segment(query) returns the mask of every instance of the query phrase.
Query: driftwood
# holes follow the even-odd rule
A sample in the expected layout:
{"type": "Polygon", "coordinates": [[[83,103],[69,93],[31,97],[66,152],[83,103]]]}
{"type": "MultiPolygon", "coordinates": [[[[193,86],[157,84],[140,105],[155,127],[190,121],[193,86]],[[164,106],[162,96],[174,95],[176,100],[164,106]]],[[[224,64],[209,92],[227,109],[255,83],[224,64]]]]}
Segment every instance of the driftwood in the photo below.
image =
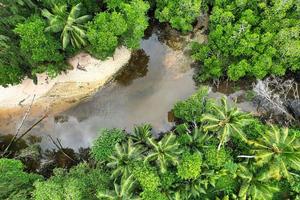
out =
{"type": "Polygon", "coordinates": [[[6,153],[9,149],[11,146],[15,141],[16,140],[21,129],[24,124],[24,123],[28,117],[32,107],[33,103],[35,99],[36,95],[34,95],[32,100],[21,122],[21,123],[17,129],[15,134],[8,145],[7,146],[2,154],[2,156],[6,154],[6,153]]]}
{"type": "Polygon", "coordinates": [[[55,141],[51,135],[48,135],[48,136],[54,145],[68,158],[73,161],[75,162],[77,162],[62,149],[64,149],[61,143],[61,140],[57,138],[56,139],[55,141]]]}
{"type": "Polygon", "coordinates": [[[22,133],[18,138],[15,134],[13,138],[2,154],[1,156],[4,156],[8,151],[12,144],[17,142],[30,132],[30,131],[40,123],[46,118],[49,116],[46,114],[31,126],[23,133],[22,133]]]}

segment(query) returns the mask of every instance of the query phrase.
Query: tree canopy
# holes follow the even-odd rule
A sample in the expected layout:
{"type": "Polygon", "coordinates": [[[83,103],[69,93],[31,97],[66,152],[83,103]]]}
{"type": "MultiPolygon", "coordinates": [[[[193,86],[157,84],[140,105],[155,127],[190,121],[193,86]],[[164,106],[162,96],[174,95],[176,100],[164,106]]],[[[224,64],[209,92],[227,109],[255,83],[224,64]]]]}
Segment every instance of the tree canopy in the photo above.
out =
{"type": "Polygon", "coordinates": [[[210,16],[208,41],[207,44],[200,45],[196,43],[192,45],[193,57],[196,61],[203,63],[197,79],[201,81],[213,78],[219,78],[224,75],[234,81],[246,76],[261,79],[271,74],[279,76],[283,75],[288,71],[295,71],[299,69],[300,58],[299,55],[300,43],[299,36],[300,32],[299,9],[299,2],[295,0],[281,1],[276,1],[272,0],[264,1],[259,0],[233,1],[220,0],[214,2],[212,12],[210,16]]]}

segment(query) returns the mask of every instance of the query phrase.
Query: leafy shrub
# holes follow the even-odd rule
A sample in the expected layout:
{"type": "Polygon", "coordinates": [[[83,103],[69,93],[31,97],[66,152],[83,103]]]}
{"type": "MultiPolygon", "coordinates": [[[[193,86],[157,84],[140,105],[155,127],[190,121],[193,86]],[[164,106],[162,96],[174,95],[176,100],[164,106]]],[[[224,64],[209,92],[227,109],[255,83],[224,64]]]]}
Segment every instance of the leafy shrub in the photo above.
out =
{"type": "Polygon", "coordinates": [[[160,174],[161,186],[164,190],[169,190],[178,179],[179,179],[176,173],[176,171],[174,171],[174,172],[170,170],[170,171],[165,172],[167,173],[160,174]]]}
{"type": "Polygon", "coordinates": [[[121,4],[121,12],[122,12],[127,23],[127,27],[128,27],[127,31],[122,35],[121,39],[121,43],[131,49],[138,49],[140,46],[140,41],[144,35],[145,30],[148,26],[148,20],[147,13],[150,7],[149,3],[147,1],[139,0],[131,0],[130,3],[126,4],[121,4]]]}
{"type": "Polygon", "coordinates": [[[229,192],[229,194],[233,192],[234,192],[234,191],[238,184],[236,180],[235,181],[234,177],[229,174],[228,175],[222,176],[218,179],[216,183],[215,190],[219,191],[223,191],[228,194],[229,192]]]}
{"type": "Polygon", "coordinates": [[[31,193],[34,190],[33,185],[34,181],[38,180],[42,180],[42,177],[38,175],[34,174],[30,174],[23,171],[24,169],[24,165],[20,162],[22,161],[16,160],[4,158],[0,159],[0,199],[30,199],[31,193]]]}
{"type": "Polygon", "coordinates": [[[201,2],[203,0],[175,0],[169,1],[161,0],[157,0],[157,8],[155,12],[155,17],[161,22],[169,22],[173,28],[180,30],[184,32],[191,31],[193,27],[192,28],[192,24],[200,14],[201,2]]]}
{"type": "Polygon", "coordinates": [[[144,191],[155,191],[161,184],[160,179],[156,171],[148,165],[140,162],[139,162],[134,165],[133,170],[134,177],[137,179],[144,191]]]}
{"type": "Polygon", "coordinates": [[[108,157],[112,154],[115,149],[115,144],[124,140],[125,136],[124,132],[123,131],[118,129],[114,129],[108,130],[109,129],[106,129],[102,130],[100,134],[101,134],[93,143],[91,150],[91,156],[97,161],[102,161],[107,160],[108,157]]]}
{"type": "Polygon", "coordinates": [[[80,164],[73,168],[68,172],[62,169],[55,169],[55,174],[51,178],[46,181],[39,181],[34,184],[36,188],[33,194],[36,200],[51,200],[55,199],[59,200],[70,199],[82,200],[87,199],[96,199],[96,192],[106,190],[109,182],[109,175],[101,169],[91,169],[85,164],[80,164]]]}
{"type": "Polygon", "coordinates": [[[203,154],[205,159],[205,163],[210,167],[216,169],[218,169],[224,167],[224,164],[230,160],[231,159],[230,156],[227,151],[223,148],[219,150],[214,146],[210,146],[210,147],[204,149],[204,150],[203,154]]]}
{"type": "Polygon", "coordinates": [[[158,191],[151,191],[145,190],[147,191],[143,191],[141,194],[142,199],[145,200],[168,200],[167,196],[158,191]]]}
{"type": "Polygon", "coordinates": [[[186,100],[176,103],[173,110],[175,117],[183,120],[188,122],[199,121],[201,116],[205,109],[205,103],[208,92],[208,88],[206,87],[201,87],[197,92],[186,100]]]}
{"type": "Polygon", "coordinates": [[[118,45],[118,37],[124,33],[127,29],[127,25],[125,20],[121,14],[116,12],[111,13],[105,12],[100,12],[93,20],[93,21],[88,23],[88,27],[87,36],[91,44],[90,50],[93,55],[99,58],[104,59],[108,57],[108,56],[112,56],[115,50],[118,45]]]}
{"type": "Polygon", "coordinates": [[[88,24],[88,29],[87,36],[91,44],[90,48],[90,52],[95,56],[101,59],[105,59],[109,56],[112,56],[116,49],[119,44],[123,44],[129,48],[135,49],[139,47],[139,43],[144,34],[145,29],[148,27],[148,23],[146,14],[149,8],[149,4],[141,0],[133,0],[129,2],[122,0],[116,1],[108,1],[108,6],[112,12],[108,11],[99,13],[94,19],[93,21],[88,24]]]}
{"type": "MultiPolygon", "coordinates": [[[[47,71],[47,64],[62,62],[64,56],[60,54],[59,49],[61,49],[60,43],[52,36],[48,33],[45,32],[46,22],[42,18],[36,17],[32,17],[23,23],[16,26],[15,32],[19,35],[21,39],[20,44],[21,48],[21,52],[25,55],[28,61],[32,66],[32,68],[41,71],[39,72],[47,71]],[[41,64],[44,67],[40,68],[41,64]]],[[[52,70],[53,70],[53,65],[50,65],[52,70]]]]}
{"type": "Polygon", "coordinates": [[[202,157],[200,153],[196,153],[192,154],[188,153],[184,153],[182,157],[181,161],[177,167],[178,172],[178,176],[185,180],[194,179],[195,179],[200,175],[202,162],[202,157]]]}

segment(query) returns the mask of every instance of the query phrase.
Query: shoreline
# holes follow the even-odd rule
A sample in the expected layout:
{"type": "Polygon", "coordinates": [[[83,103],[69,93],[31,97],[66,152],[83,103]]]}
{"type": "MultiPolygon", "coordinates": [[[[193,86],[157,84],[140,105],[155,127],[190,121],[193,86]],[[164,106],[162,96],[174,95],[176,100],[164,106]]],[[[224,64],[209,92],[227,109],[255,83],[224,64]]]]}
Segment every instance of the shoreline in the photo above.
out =
{"type": "Polygon", "coordinates": [[[48,76],[44,73],[38,75],[38,83],[36,86],[31,79],[24,79],[21,84],[5,88],[0,86],[0,119],[5,118],[4,113],[8,115],[7,111],[11,111],[14,113],[23,112],[31,103],[33,100],[32,111],[35,110],[41,112],[41,108],[44,112],[53,113],[57,113],[62,112],[94,94],[96,92],[103,86],[114,78],[117,73],[127,64],[131,56],[131,51],[124,47],[119,47],[116,51],[113,57],[110,57],[104,61],[98,60],[92,57],[87,53],[80,53],[67,61],[73,69],[61,74],[54,78],[48,80],[48,76]],[[84,69],[77,69],[78,62],[84,69]]]}

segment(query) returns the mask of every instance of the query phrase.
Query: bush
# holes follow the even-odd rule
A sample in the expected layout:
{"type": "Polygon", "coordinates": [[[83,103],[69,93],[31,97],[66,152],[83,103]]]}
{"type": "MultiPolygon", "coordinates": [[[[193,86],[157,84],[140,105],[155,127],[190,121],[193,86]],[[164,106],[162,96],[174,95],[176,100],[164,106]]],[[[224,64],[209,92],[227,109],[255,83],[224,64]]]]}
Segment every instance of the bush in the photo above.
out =
{"type": "Polygon", "coordinates": [[[161,22],[169,22],[173,28],[177,29],[183,32],[187,32],[192,30],[192,24],[200,14],[201,9],[201,1],[203,0],[175,0],[169,1],[161,0],[157,0],[157,8],[155,12],[155,17],[161,22]]]}
{"type": "Polygon", "coordinates": [[[74,199],[79,200],[92,199],[96,199],[96,192],[105,190],[108,188],[109,178],[109,174],[100,169],[93,169],[89,168],[87,164],[82,163],[77,166],[73,168],[68,172],[62,169],[55,169],[55,174],[51,178],[46,181],[39,181],[34,184],[36,188],[33,195],[36,200],[54,200],[74,199]]]}
{"type": "Polygon", "coordinates": [[[141,194],[142,200],[168,200],[167,196],[158,191],[143,191],[141,194]]]}
{"type": "Polygon", "coordinates": [[[203,154],[205,159],[205,163],[210,167],[214,169],[219,169],[223,167],[225,163],[231,160],[231,158],[228,152],[223,148],[218,151],[218,150],[215,146],[211,146],[209,147],[204,149],[204,150],[203,154]]]}
{"type": "Polygon", "coordinates": [[[194,179],[195,179],[200,175],[202,162],[202,157],[200,153],[194,153],[192,154],[188,153],[184,153],[178,166],[177,165],[178,175],[179,177],[185,180],[194,179]]]}
{"type": "Polygon", "coordinates": [[[42,177],[38,175],[34,174],[30,174],[23,171],[24,169],[24,165],[20,162],[22,161],[16,160],[4,158],[0,159],[0,199],[30,199],[31,195],[31,193],[34,189],[33,184],[36,180],[42,180],[42,177]]]}
{"type": "Polygon", "coordinates": [[[176,103],[173,110],[175,117],[183,120],[188,122],[199,121],[201,116],[204,111],[206,106],[205,103],[208,92],[208,87],[201,87],[197,92],[197,93],[193,95],[186,100],[176,103]]]}
{"type": "Polygon", "coordinates": [[[105,12],[100,12],[93,20],[93,21],[88,23],[88,27],[87,36],[91,44],[90,50],[93,55],[98,58],[103,59],[113,55],[117,46],[119,42],[119,38],[127,29],[127,25],[125,20],[121,14],[116,12],[111,13],[105,12]]]}
{"type": "Polygon", "coordinates": [[[145,191],[153,191],[157,190],[160,185],[161,185],[159,176],[155,170],[156,169],[151,168],[149,165],[141,163],[136,163],[134,167],[133,168],[132,173],[133,173],[135,178],[136,178],[143,189],[145,191]]]}
{"type": "Polygon", "coordinates": [[[50,65],[49,69],[53,70],[53,66],[52,64],[56,64],[63,61],[63,55],[61,55],[59,51],[61,47],[60,43],[53,37],[48,33],[45,32],[46,22],[41,18],[35,16],[30,18],[24,23],[17,25],[15,32],[19,35],[21,39],[20,44],[21,48],[21,52],[25,55],[28,61],[31,65],[32,69],[42,72],[47,71],[47,65],[50,65]]]}
{"type": "Polygon", "coordinates": [[[91,156],[97,161],[103,161],[107,160],[108,157],[111,156],[115,149],[115,145],[125,139],[125,134],[122,130],[118,129],[105,129],[100,132],[101,135],[93,142],[93,144],[91,150],[91,156]]]}

